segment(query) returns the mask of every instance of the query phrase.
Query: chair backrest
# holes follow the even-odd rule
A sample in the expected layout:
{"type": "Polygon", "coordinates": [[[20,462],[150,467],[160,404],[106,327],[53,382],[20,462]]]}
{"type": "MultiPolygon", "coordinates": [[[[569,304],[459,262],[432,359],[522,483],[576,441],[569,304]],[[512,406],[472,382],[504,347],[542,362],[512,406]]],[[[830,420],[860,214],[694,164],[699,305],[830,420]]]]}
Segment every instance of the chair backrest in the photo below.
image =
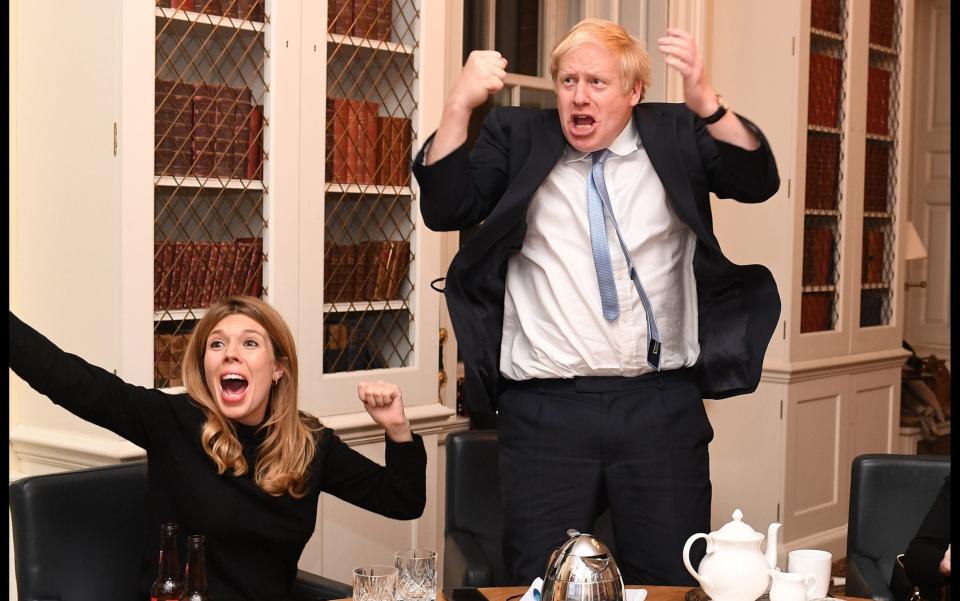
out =
{"type": "MultiPolygon", "coordinates": [[[[896,555],[904,552],[936,498],[950,470],[950,456],[884,454],[869,454],[859,456],[853,460],[848,525],[847,558],[870,557],[879,569],[885,583],[889,583],[896,555]]],[[[855,595],[859,592],[847,590],[847,594],[855,595]]]]}
{"type": "Polygon", "coordinates": [[[145,461],[61,473],[27,477],[9,484],[9,500],[12,522],[17,587],[20,600],[69,599],[76,601],[103,601],[107,599],[137,599],[143,547],[149,540],[147,510],[147,470],[145,461]]]}
{"type": "MultiPolygon", "coordinates": [[[[452,532],[467,533],[477,542],[491,565],[494,573],[494,581],[487,583],[474,583],[475,586],[505,586],[517,583],[509,581],[502,555],[502,531],[503,519],[499,475],[499,446],[496,430],[470,430],[451,433],[446,438],[446,499],[444,535],[448,540],[452,532]]],[[[592,533],[606,544],[614,558],[618,557],[609,512],[604,512],[597,520],[592,533]]]]}

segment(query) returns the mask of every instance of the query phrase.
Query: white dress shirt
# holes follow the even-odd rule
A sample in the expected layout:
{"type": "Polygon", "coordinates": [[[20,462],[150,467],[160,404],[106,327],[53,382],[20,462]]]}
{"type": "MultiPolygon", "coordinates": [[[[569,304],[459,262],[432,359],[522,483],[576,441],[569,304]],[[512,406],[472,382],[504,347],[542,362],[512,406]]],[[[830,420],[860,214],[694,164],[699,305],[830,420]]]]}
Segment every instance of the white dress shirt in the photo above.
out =
{"type": "MultiPolygon", "coordinates": [[[[603,318],[589,229],[586,194],[591,157],[569,146],[531,199],[527,215],[528,226],[521,250],[508,261],[500,362],[500,372],[511,380],[606,375],[640,375],[654,370],[647,363],[647,322],[637,289],[630,278],[615,229],[606,216],[607,236],[621,315],[611,323],[603,318]]],[[[695,235],[672,211],[663,188],[631,120],[610,147],[603,174],[613,210],[654,313],[661,336],[661,370],[694,365],[699,355],[696,287],[692,265],[696,241],[695,235]]]]}

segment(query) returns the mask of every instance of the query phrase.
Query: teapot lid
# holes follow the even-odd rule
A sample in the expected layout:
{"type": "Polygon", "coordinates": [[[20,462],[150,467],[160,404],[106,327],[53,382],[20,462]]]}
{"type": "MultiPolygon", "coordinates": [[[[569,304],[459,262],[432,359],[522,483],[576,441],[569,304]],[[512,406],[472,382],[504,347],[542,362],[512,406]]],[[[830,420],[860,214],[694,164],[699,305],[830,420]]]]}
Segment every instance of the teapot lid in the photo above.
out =
{"type": "Polygon", "coordinates": [[[732,515],[732,521],[728,522],[711,535],[722,540],[735,541],[744,541],[755,542],[763,539],[764,535],[755,531],[749,525],[742,521],[743,514],[738,507],[732,515]]]}
{"type": "Polygon", "coordinates": [[[566,534],[570,537],[561,548],[561,553],[565,556],[590,557],[609,555],[609,550],[600,540],[590,534],[580,532],[574,529],[569,529],[566,534]]]}
{"type": "Polygon", "coordinates": [[[607,581],[618,581],[622,584],[621,576],[614,559],[605,545],[591,534],[582,534],[572,528],[566,532],[570,538],[552,554],[548,562],[544,581],[583,583],[593,583],[607,581]]]}

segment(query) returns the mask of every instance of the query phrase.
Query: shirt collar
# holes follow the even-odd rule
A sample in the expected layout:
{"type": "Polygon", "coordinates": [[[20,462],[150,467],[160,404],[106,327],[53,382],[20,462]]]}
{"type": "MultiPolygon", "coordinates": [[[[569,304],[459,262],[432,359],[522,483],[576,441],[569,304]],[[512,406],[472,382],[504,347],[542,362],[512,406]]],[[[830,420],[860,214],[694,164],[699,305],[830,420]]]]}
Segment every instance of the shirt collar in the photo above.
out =
{"type": "MultiPolygon", "coordinates": [[[[634,122],[632,117],[608,149],[612,154],[621,157],[626,156],[640,148],[642,144],[639,135],[638,129],[634,126],[634,122]]],[[[579,151],[575,149],[567,143],[565,147],[563,161],[569,163],[588,159],[591,154],[579,151]]]]}

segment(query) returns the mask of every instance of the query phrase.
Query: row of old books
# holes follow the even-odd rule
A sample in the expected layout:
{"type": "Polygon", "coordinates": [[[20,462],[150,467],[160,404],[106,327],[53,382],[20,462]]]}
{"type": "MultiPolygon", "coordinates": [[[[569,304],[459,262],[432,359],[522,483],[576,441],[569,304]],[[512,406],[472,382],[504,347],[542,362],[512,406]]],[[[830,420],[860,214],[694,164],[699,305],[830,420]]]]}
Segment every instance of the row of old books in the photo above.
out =
{"type": "Polygon", "coordinates": [[[156,334],[154,338],[154,375],[156,387],[174,387],[183,385],[181,365],[183,360],[190,334],[156,334]]]}
{"type": "Polygon", "coordinates": [[[401,285],[407,276],[410,259],[410,245],[408,241],[378,240],[365,241],[355,244],[339,244],[329,241],[325,241],[324,258],[324,300],[329,303],[353,301],[386,300],[394,300],[399,298],[401,285]]]}
{"type": "Polygon", "coordinates": [[[218,15],[250,21],[264,21],[264,0],[159,0],[158,5],[163,8],[170,8],[213,15],[218,15]]]}
{"type": "Polygon", "coordinates": [[[368,39],[390,41],[392,23],[392,6],[393,0],[328,0],[328,32],[368,39]]]}
{"type": "Polygon", "coordinates": [[[801,296],[801,333],[831,330],[833,307],[835,293],[831,291],[823,292],[803,292],[801,296]]]}
{"type": "Polygon", "coordinates": [[[890,143],[882,140],[867,139],[866,144],[865,177],[864,196],[864,211],[886,212],[888,203],[888,185],[889,155],[892,149],[890,143]]]}
{"type": "Polygon", "coordinates": [[[328,98],[326,102],[326,116],[327,120],[326,139],[327,154],[326,167],[326,179],[330,182],[403,186],[409,185],[411,144],[411,120],[404,117],[378,116],[379,106],[376,102],[339,98],[328,98]]]}
{"type": "Polygon", "coordinates": [[[808,124],[834,128],[838,127],[842,66],[840,59],[818,53],[811,53],[809,68],[808,111],[808,124]]]}
{"type": "Polygon", "coordinates": [[[868,70],[867,109],[867,121],[866,125],[868,134],[888,135],[889,102],[891,94],[891,71],[877,67],[871,66],[868,70]]]}
{"type": "Polygon", "coordinates": [[[159,175],[215,177],[238,179],[261,179],[263,162],[262,141],[263,128],[262,107],[253,103],[250,90],[221,84],[195,83],[157,79],[155,83],[155,173],[159,175]]]}
{"type": "MultiPolygon", "coordinates": [[[[889,48],[893,46],[896,5],[896,0],[870,0],[869,43],[889,48]]],[[[841,32],[841,0],[811,0],[811,28],[837,33],[841,32]]]]}
{"type": "Polygon", "coordinates": [[[155,242],[154,305],[156,310],[201,308],[230,295],[241,294],[259,297],[262,292],[263,253],[262,238],[240,238],[233,242],[169,241],[159,241],[155,242]]]}
{"type": "Polygon", "coordinates": [[[812,0],[811,5],[811,28],[823,30],[836,33],[840,33],[840,0],[812,0]]]}
{"type": "Polygon", "coordinates": [[[863,235],[862,264],[861,282],[864,284],[884,284],[884,255],[886,243],[885,231],[878,229],[864,229],[863,235]]]}
{"type": "Polygon", "coordinates": [[[361,318],[343,318],[324,324],[325,340],[323,354],[323,371],[328,373],[385,368],[386,364],[375,342],[369,325],[361,318]]]}

